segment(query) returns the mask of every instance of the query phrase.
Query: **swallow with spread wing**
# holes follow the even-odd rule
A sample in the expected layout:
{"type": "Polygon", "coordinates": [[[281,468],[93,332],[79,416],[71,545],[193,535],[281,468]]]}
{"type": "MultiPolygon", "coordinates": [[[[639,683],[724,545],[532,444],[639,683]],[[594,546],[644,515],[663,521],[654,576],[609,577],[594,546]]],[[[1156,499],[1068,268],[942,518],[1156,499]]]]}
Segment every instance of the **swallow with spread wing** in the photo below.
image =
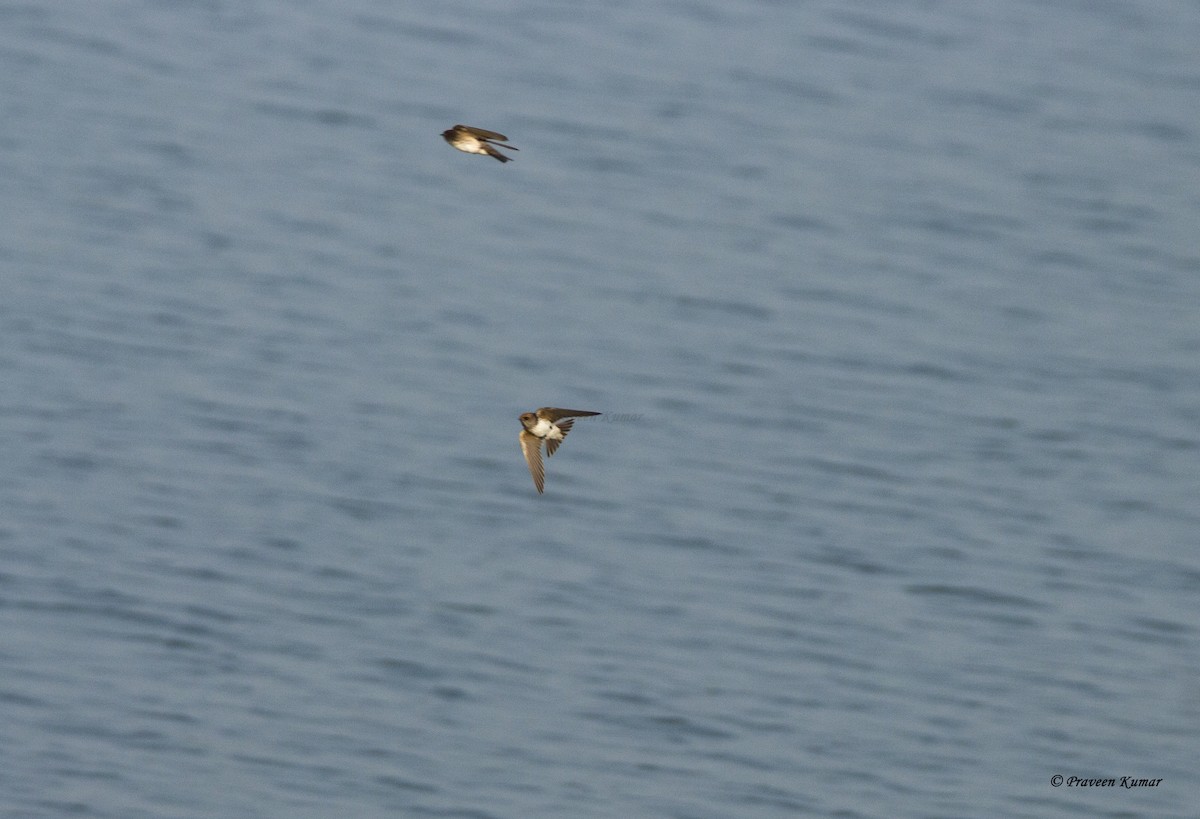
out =
{"type": "Polygon", "coordinates": [[[602,413],[547,407],[543,407],[534,412],[527,412],[518,416],[523,428],[519,435],[519,441],[535,485],[539,494],[544,492],[544,467],[540,449],[545,444],[547,457],[552,456],[573,426],[574,418],[600,415],[602,413]]]}

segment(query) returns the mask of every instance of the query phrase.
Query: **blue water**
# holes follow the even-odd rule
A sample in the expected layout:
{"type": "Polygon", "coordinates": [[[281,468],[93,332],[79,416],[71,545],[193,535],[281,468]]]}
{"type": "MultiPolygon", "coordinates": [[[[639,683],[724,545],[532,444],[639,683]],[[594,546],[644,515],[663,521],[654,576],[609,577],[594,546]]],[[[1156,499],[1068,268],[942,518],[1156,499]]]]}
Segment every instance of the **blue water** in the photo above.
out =
{"type": "Polygon", "coordinates": [[[0,815],[6,817],[675,817],[1193,817],[1200,799],[1200,52],[1200,6],[1193,2],[694,2],[631,4],[61,0],[0,6],[0,815]],[[545,405],[595,410],[547,465],[546,495],[537,496],[517,446],[518,414],[545,405]],[[521,150],[508,165],[451,150],[437,134],[458,121],[501,131],[521,150]],[[1162,778],[1146,788],[1051,786],[1055,776],[1162,778]]]}

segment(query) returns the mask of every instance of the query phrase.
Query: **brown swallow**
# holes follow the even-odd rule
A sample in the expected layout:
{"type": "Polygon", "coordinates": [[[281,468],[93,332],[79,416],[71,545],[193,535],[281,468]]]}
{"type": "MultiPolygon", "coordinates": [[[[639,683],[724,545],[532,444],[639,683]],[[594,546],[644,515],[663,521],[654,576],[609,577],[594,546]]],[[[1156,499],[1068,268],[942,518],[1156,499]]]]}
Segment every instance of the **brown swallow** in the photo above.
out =
{"type": "Polygon", "coordinates": [[[552,456],[574,424],[572,418],[601,415],[596,412],[544,407],[534,412],[527,412],[518,416],[523,428],[519,435],[520,444],[539,495],[544,492],[544,469],[541,454],[541,444],[545,442],[547,457],[552,456]]]}
{"type": "Polygon", "coordinates": [[[491,156],[502,162],[508,162],[512,159],[493,148],[493,143],[507,149],[518,151],[516,147],[506,144],[508,138],[502,134],[479,128],[457,124],[453,128],[442,132],[441,136],[453,147],[464,152],[491,156]]]}

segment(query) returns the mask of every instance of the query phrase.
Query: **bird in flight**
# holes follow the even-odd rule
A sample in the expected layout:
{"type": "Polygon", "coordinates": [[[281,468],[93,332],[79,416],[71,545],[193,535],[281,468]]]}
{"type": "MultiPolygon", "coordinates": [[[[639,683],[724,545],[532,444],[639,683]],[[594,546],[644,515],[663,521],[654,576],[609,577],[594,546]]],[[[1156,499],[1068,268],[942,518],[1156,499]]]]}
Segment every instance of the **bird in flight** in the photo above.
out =
{"type": "Polygon", "coordinates": [[[502,162],[509,162],[511,158],[497,151],[494,144],[507,149],[518,151],[516,147],[506,144],[508,138],[504,135],[493,131],[457,124],[452,128],[445,131],[440,135],[453,147],[462,152],[492,156],[502,162]]]}
{"type": "Polygon", "coordinates": [[[541,445],[545,444],[547,457],[552,456],[573,426],[574,418],[600,415],[602,413],[547,407],[543,407],[534,412],[527,412],[518,416],[523,428],[519,435],[520,444],[539,495],[544,492],[544,468],[541,453],[541,445]]]}

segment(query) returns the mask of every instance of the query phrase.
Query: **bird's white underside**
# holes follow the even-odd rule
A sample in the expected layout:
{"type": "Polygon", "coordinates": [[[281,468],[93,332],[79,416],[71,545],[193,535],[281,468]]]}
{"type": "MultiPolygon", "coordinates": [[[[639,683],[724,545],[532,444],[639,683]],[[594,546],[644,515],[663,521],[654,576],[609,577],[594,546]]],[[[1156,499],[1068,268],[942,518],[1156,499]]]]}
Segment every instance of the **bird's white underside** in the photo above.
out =
{"type": "Polygon", "coordinates": [[[539,418],[537,422],[533,428],[529,429],[530,433],[540,438],[548,438],[554,440],[562,440],[564,436],[558,427],[548,420],[539,418]]]}

